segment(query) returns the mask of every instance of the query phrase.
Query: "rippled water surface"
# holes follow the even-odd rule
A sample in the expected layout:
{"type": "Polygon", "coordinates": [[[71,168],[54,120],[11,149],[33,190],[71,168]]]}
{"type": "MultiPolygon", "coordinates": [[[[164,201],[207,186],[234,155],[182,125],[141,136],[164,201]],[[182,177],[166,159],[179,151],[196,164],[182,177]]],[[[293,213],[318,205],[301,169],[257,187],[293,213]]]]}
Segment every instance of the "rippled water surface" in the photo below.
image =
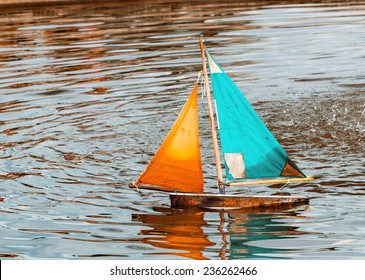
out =
{"type": "MultiPolygon", "coordinates": [[[[76,5],[28,7],[17,6],[0,8],[0,252],[0,258],[34,259],[39,258],[202,259],[277,258],[312,259],[365,259],[365,253],[365,73],[365,6],[363,2],[301,1],[255,1],[248,4],[232,1],[187,1],[108,2],[76,5]],[[293,159],[307,175],[317,178],[313,183],[291,185],[285,189],[292,193],[311,197],[310,206],[274,213],[179,211],[170,208],[167,194],[144,190],[142,196],[127,186],[144,169],[165,136],[185,101],[201,69],[201,62],[198,39],[201,34],[205,37],[207,46],[221,65],[243,91],[256,110],[293,159]]],[[[214,191],[215,173],[205,99],[200,99],[202,153],[207,191],[214,191]]],[[[234,189],[232,193],[273,193],[278,186],[234,189]]]]}

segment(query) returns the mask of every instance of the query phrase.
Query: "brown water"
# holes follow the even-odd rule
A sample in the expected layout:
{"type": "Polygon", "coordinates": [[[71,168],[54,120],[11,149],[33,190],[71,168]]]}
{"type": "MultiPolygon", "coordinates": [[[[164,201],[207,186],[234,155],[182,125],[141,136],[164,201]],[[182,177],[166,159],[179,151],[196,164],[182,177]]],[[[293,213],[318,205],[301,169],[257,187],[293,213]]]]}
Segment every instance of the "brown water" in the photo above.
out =
{"type": "MultiPolygon", "coordinates": [[[[0,8],[0,194],[1,198],[0,257],[26,259],[47,258],[198,259],[272,258],[315,259],[365,259],[365,253],[365,81],[365,6],[363,2],[301,1],[258,1],[247,4],[236,1],[141,1],[136,3],[121,2],[56,6],[0,8]],[[144,191],[142,197],[126,186],[144,169],[174,121],[193,85],[201,68],[198,38],[201,34],[206,38],[208,47],[218,61],[243,91],[256,110],[293,159],[306,174],[317,179],[313,183],[291,185],[285,190],[312,198],[309,206],[276,213],[245,213],[180,211],[169,208],[169,198],[163,193],[144,191]]],[[[205,99],[200,99],[203,160],[207,191],[214,191],[215,177],[205,99]]],[[[257,188],[232,189],[233,193],[268,193],[276,190],[262,186],[257,188]]]]}

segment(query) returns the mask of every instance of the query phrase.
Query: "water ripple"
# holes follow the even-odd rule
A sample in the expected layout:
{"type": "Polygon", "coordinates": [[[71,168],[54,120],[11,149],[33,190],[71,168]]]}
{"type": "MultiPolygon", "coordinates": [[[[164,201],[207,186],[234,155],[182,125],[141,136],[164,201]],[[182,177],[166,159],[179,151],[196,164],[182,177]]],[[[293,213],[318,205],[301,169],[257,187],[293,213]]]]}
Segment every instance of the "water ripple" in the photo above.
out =
{"type": "MultiPolygon", "coordinates": [[[[0,230],[1,258],[110,258],[157,259],[328,258],[364,258],[362,217],[365,188],[364,144],[365,139],[364,24],[365,7],[361,3],[322,1],[258,1],[247,4],[240,1],[193,1],[140,1],[139,6],[132,2],[106,1],[97,5],[83,4],[31,7],[1,8],[0,13],[0,208],[2,219],[0,230]],[[182,211],[169,208],[168,196],[157,192],[144,192],[141,196],[126,187],[146,166],[171,126],[197,78],[202,65],[197,39],[202,34],[207,40],[207,45],[218,61],[242,90],[267,125],[304,172],[316,178],[313,183],[292,185],[289,192],[312,197],[310,206],[279,213],[253,213],[182,211]]],[[[207,191],[215,191],[214,163],[205,100],[199,98],[201,146],[207,191]]],[[[281,186],[274,185],[269,188],[231,189],[236,193],[271,193],[281,186]]]]}

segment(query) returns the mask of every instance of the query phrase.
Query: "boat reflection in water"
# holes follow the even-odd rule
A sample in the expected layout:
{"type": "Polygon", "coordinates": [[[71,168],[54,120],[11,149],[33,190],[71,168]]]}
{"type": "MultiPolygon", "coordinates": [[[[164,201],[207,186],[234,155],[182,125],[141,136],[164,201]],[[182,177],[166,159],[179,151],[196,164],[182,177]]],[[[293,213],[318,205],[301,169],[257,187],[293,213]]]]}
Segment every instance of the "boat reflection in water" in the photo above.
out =
{"type": "Polygon", "coordinates": [[[207,247],[216,245],[208,239],[208,234],[205,234],[203,228],[208,226],[207,222],[204,218],[204,212],[198,212],[178,210],[170,208],[162,208],[161,207],[153,209],[158,213],[154,214],[132,214],[132,220],[141,222],[151,228],[142,230],[138,233],[143,236],[140,241],[151,245],[158,248],[167,249],[167,251],[157,252],[152,254],[171,255],[181,256],[192,259],[209,259],[203,255],[203,253],[207,247]]]}
{"type": "Polygon", "coordinates": [[[165,255],[170,257],[177,256],[192,259],[230,259],[253,258],[280,257],[280,253],[285,253],[286,249],[269,248],[268,244],[274,243],[275,240],[287,238],[298,235],[304,235],[309,233],[299,231],[297,227],[286,225],[284,219],[293,219],[303,218],[296,212],[266,213],[251,213],[226,211],[210,212],[186,210],[181,210],[170,208],[158,207],[154,208],[155,214],[132,214],[132,221],[144,223],[142,224],[148,228],[140,230],[140,242],[151,245],[156,248],[162,249],[148,254],[165,255]],[[264,241],[265,246],[261,246],[256,242],[264,241]]]}

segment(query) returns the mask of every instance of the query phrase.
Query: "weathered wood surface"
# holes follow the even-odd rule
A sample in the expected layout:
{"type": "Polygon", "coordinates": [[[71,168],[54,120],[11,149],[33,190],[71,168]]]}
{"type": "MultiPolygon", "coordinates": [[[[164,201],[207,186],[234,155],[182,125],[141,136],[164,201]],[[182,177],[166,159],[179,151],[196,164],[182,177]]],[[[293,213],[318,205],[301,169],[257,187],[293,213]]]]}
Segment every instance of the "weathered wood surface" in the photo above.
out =
{"type": "MultiPolygon", "coordinates": [[[[30,4],[45,3],[49,3],[66,2],[78,2],[74,0],[0,0],[0,4],[21,4],[26,3],[30,4]]],[[[80,2],[84,2],[82,1],[77,1],[80,2]]]]}
{"type": "Polygon", "coordinates": [[[0,6],[4,6],[21,5],[34,6],[48,4],[78,4],[82,3],[99,2],[105,2],[105,0],[89,0],[91,1],[83,0],[0,0],[0,6]]]}
{"type": "Polygon", "coordinates": [[[259,196],[228,195],[216,194],[201,194],[179,193],[170,193],[171,207],[174,208],[198,208],[214,210],[227,209],[238,209],[259,211],[278,210],[290,209],[301,205],[305,205],[309,203],[309,198],[302,196],[281,195],[259,196]]]}

